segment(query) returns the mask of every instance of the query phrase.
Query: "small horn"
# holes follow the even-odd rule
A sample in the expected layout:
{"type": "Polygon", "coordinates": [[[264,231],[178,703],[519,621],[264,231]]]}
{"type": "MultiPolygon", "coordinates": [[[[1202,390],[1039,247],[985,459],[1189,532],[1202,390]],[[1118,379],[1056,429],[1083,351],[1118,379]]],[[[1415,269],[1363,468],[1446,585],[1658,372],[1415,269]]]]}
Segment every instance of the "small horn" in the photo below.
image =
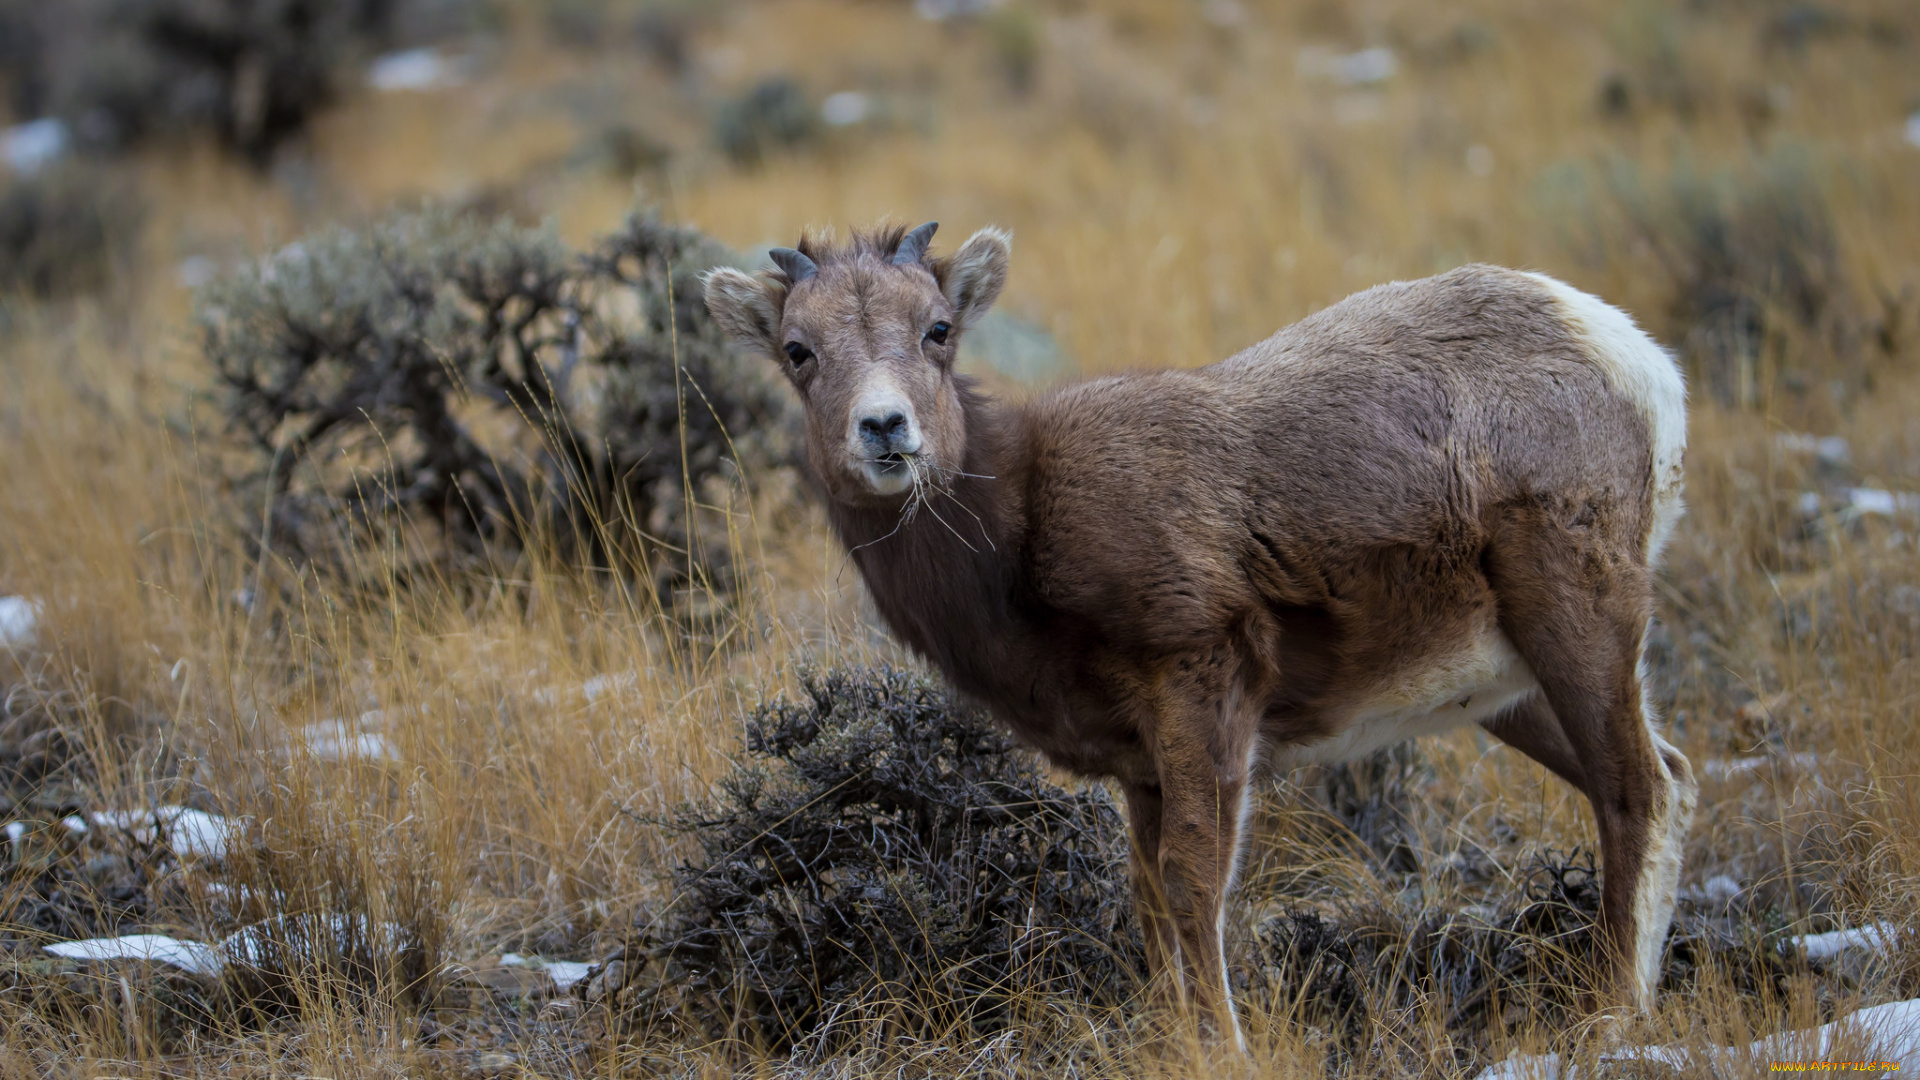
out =
{"type": "Polygon", "coordinates": [[[768,252],[770,258],[789,279],[790,283],[796,285],[818,274],[818,267],[810,258],[798,250],[787,248],[774,248],[768,252]]]}
{"type": "Polygon", "coordinates": [[[902,239],[891,260],[894,265],[907,265],[919,263],[924,256],[927,246],[939,226],[937,222],[928,222],[911,231],[902,239]]]}

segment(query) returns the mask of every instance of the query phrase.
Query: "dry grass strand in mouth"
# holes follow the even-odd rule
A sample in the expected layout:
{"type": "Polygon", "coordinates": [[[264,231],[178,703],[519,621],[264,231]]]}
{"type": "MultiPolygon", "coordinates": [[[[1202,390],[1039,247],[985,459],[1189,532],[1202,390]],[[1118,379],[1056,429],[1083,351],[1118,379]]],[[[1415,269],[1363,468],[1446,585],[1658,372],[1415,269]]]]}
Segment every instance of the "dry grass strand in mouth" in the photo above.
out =
{"type": "MultiPolygon", "coordinates": [[[[920,509],[924,509],[945,529],[970,551],[976,551],[975,546],[936,509],[933,502],[935,496],[945,496],[951,503],[972,515],[972,511],[952,496],[952,480],[958,473],[943,469],[923,455],[914,454],[903,457],[910,470],[912,485],[910,497],[902,513],[902,525],[910,522],[920,509]]],[[[991,539],[987,537],[982,529],[982,540],[991,546],[991,539]]]]}
{"type": "Polygon", "coordinates": [[[942,468],[923,454],[894,454],[895,459],[909,470],[910,488],[894,528],[880,538],[855,546],[847,554],[877,545],[890,539],[914,521],[920,511],[924,509],[945,529],[970,551],[977,551],[976,545],[934,508],[933,497],[944,496],[954,506],[967,513],[978,528],[981,542],[993,549],[994,545],[977,513],[952,495],[953,480],[962,476],[991,480],[993,477],[977,477],[959,470],[942,468]]]}

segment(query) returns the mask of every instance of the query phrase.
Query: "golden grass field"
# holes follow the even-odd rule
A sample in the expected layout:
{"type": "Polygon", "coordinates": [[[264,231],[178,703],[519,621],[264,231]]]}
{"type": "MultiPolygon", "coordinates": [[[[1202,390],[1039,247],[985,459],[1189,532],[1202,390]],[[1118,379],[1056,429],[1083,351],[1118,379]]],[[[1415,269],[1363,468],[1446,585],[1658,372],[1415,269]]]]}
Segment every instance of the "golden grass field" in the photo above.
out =
{"type": "MultiPolygon", "coordinates": [[[[1206,364],[1362,287],[1481,260],[1545,270],[1628,309],[1671,346],[1690,340],[1674,303],[1686,271],[1661,245],[1685,224],[1657,206],[1636,219],[1629,190],[1660,191],[1676,174],[1744,183],[1790,164],[1832,225],[1825,314],[1812,324],[1770,307],[1763,339],[1733,368],[1694,368],[1688,504],[1660,586],[1673,739],[1696,764],[1762,756],[1764,767],[1705,779],[1683,887],[1725,874],[1767,898],[1783,932],[1891,922],[1898,946],[1870,975],[1843,985],[1807,976],[1760,1000],[1705,982],[1633,1028],[1634,1041],[1730,1045],[1920,991],[1920,511],[1896,499],[1885,515],[1847,504],[1846,490],[1920,491],[1920,150],[1902,132],[1920,101],[1920,9],[1902,1],[1629,3],[1012,0],[980,20],[927,21],[902,0],[733,0],[692,23],[689,75],[675,76],[617,34],[587,48],[551,43],[537,5],[508,10],[464,86],[414,92],[355,91],[322,117],[291,166],[260,172],[191,143],[143,150],[132,165],[150,209],[132,269],[97,298],[9,305],[0,328],[0,592],[42,602],[37,645],[0,654],[0,684],[57,698],[87,738],[99,806],[191,801],[256,823],[262,847],[226,870],[229,883],[268,879],[313,911],[352,897],[371,918],[431,908],[442,958],[464,963],[560,941],[567,960],[591,960],[642,905],[659,904],[680,843],[647,823],[710,787],[739,756],[742,716],[808,661],[903,659],[873,627],[857,581],[817,512],[736,510],[733,536],[750,584],[708,633],[687,638],[652,598],[538,552],[482,588],[345,593],[318,578],[261,566],[225,525],[220,418],[207,406],[181,259],[202,252],[230,264],[331,222],[362,223],[420,197],[507,205],[584,244],[642,202],[738,248],[793,241],[803,228],[939,219],[944,246],[991,222],[1015,235],[1014,275],[1000,305],[1050,330],[1085,373],[1206,364]],[[747,169],[711,148],[707,104],[777,70],[819,96],[853,88],[899,105],[899,123],[850,129],[747,169]],[[669,146],[669,164],[634,179],[559,164],[593,131],[581,100],[669,146]],[[380,709],[397,761],[342,763],[285,754],[289,730],[380,709]],[[1390,47],[1397,69],[1383,81],[1344,86],[1317,58],[1390,47]],[[1851,453],[1827,464],[1786,435],[1844,436],[1851,453]],[[232,599],[271,571],[293,584],[249,610],[232,599]],[[1024,91],[1005,71],[1031,63],[1024,91]]],[[[1247,992],[1251,1060],[1155,1032],[1155,1020],[1043,1000],[1011,1035],[955,1028],[938,1039],[871,1034],[825,1060],[769,1058],[742,1044],[659,1045],[574,1017],[570,1057],[480,1010],[429,1044],[407,1006],[355,1003],[314,985],[291,1020],[174,1044],[125,979],[66,1012],[0,991],[0,1076],[801,1075],[1458,1075],[1444,1001],[1399,1015],[1330,1067],[1327,1034],[1299,1021],[1302,1002],[1247,992]]],[[[1512,874],[1535,852],[1593,844],[1585,801],[1519,755],[1462,732],[1428,744],[1413,806],[1422,837],[1489,851],[1512,874]]],[[[1238,938],[1283,900],[1441,902],[1452,886],[1431,869],[1412,883],[1379,873],[1284,784],[1270,798],[1236,912],[1238,938]]],[[[147,926],[191,937],[216,919],[203,881],[186,872],[147,926]]],[[[1517,1023],[1485,1060],[1547,1047],[1565,1034],[1517,1023]]]]}

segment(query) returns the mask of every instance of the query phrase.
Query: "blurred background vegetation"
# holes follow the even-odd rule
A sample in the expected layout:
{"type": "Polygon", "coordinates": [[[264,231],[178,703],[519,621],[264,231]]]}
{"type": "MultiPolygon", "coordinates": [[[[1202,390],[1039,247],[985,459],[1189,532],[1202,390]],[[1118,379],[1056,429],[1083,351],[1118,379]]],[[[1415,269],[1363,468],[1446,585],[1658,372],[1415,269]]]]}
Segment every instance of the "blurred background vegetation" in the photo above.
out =
{"type": "MultiPolygon", "coordinates": [[[[1473,0],[69,0],[0,0],[0,818],[0,1075],[723,1075],[734,1074],[1212,1075],[1219,1049],[1163,1038],[1131,1000],[1136,965],[1107,793],[1039,770],[900,665],[792,469],[792,403],[769,369],[728,349],[696,301],[699,269],[755,265],[806,228],[939,219],[947,236],[998,223],[1017,238],[1012,283],[962,361],[998,392],[1019,396],[1081,374],[1210,363],[1357,289],[1481,260],[1548,271],[1625,308],[1683,359],[1693,404],[1688,516],[1669,555],[1652,657],[1674,735],[1705,778],[1660,1012],[1634,1033],[1645,1041],[1727,1045],[1920,991],[1920,696],[1920,11],[1904,0],[1473,0]],[[222,944],[223,971],[54,957],[49,942],[143,932],[222,944]],[[1793,936],[1870,925],[1885,948],[1815,957],[1793,936]],[[1032,815],[955,834],[1012,790],[1032,815]],[[219,852],[189,841],[186,812],[216,816],[219,852]],[[911,762],[871,784],[864,761],[911,762]]],[[[1231,936],[1261,1074],[1470,1075],[1514,1050],[1568,1049],[1594,901],[1585,803],[1534,766],[1468,732],[1271,788],[1231,936]]]]}

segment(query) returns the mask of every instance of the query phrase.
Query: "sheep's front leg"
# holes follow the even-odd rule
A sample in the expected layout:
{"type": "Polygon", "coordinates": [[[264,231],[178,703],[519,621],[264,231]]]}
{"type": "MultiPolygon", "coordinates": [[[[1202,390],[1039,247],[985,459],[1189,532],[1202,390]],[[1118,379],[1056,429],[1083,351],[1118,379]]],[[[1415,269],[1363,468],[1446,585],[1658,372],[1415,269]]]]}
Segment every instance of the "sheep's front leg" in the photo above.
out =
{"type": "Polygon", "coordinates": [[[1245,1047],[1232,1000],[1224,950],[1224,903],[1233,885],[1245,837],[1250,791],[1250,749],[1254,734],[1252,725],[1233,715],[1224,695],[1163,711],[1158,740],[1161,805],[1158,859],[1159,880],[1178,951],[1178,992],[1209,1027],[1245,1047]]]}

